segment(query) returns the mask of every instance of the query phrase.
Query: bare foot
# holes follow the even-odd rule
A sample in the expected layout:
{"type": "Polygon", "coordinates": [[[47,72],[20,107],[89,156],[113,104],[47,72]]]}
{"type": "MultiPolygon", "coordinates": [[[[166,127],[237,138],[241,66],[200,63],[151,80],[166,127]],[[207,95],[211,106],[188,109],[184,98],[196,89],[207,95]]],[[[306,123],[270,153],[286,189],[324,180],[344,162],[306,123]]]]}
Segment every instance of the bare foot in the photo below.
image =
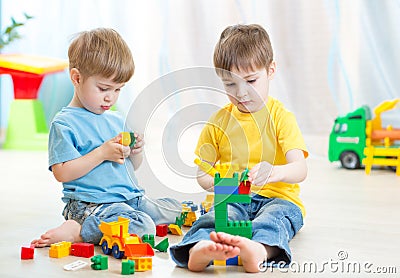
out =
{"type": "Polygon", "coordinates": [[[223,244],[210,240],[202,240],[197,243],[190,249],[189,254],[188,269],[195,272],[203,271],[208,265],[212,260],[224,260],[235,257],[239,254],[240,250],[237,247],[225,244],[223,244]]]}
{"type": "Polygon", "coordinates": [[[45,233],[38,239],[34,240],[30,243],[36,246],[34,247],[44,247],[49,246],[54,243],[62,241],[66,241],[74,243],[75,242],[81,242],[82,240],[81,235],[80,237],[81,226],[79,223],[73,220],[66,220],[63,224],[56,228],[50,230],[45,233]]]}
{"type": "Polygon", "coordinates": [[[262,243],[256,242],[244,237],[231,235],[223,232],[218,232],[216,235],[217,239],[215,240],[220,243],[236,247],[240,250],[240,255],[244,269],[247,272],[255,273],[253,272],[259,272],[259,264],[267,259],[267,252],[266,248],[262,243]]]}

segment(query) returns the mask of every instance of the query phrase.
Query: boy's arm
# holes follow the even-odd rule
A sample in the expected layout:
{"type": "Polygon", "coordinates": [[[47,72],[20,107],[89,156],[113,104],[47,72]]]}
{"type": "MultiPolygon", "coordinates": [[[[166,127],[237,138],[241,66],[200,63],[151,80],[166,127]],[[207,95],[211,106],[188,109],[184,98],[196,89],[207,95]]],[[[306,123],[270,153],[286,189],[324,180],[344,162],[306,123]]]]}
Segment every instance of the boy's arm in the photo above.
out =
{"type": "MultiPolygon", "coordinates": [[[[205,190],[211,192],[215,191],[214,190],[214,177],[206,173],[199,167],[197,173],[197,181],[200,186],[205,190]]],[[[212,166],[214,165],[210,162],[204,161],[204,160],[202,161],[209,164],[212,166]]]]}
{"type": "Polygon", "coordinates": [[[294,149],[287,152],[286,155],[287,164],[283,165],[272,165],[269,163],[264,161],[256,165],[250,170],[249,175],[249,180],[253,185],[261,186],[267,183],[280,182],[293,183],[297,183],[301,182],[306,178],[307,174],[307,167],[303,152],[302,150],[298,149],[294,149]]]}
{"type": "Polygon", "coordinates": [[[75,159],[61,163],[56,164],[52,165],[52,170],[53,174],[57,181],[62,182],[66,182],[80,178],[88,173],[97,166],[106,160],[116,162],[120,164],[124,164],[124,157],[121,144],[119,144],[120,134],[114,138],[104,143],[90,152],[85,155],[75,159]]]}

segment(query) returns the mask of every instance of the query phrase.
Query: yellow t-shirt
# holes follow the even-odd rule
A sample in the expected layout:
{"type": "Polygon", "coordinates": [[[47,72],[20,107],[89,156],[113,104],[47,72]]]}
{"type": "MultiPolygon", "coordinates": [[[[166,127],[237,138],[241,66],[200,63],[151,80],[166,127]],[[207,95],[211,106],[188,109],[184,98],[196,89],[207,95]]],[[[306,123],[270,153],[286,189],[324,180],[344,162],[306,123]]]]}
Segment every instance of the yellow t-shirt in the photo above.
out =
{"type": "MultiPolygon", "coordinates": [[[[239,165],[239,171],[241,172],[246,168],[250,169],[254,166],[262,161],[266,161],[274,165],[282,165],[287,163],[285,155],[289,150],[295,149],[299,149],[303,151],[305,157],[309,156],[301,133],[294,115],[290,111],[286,110],[281,102],[269,96],[267,104],[263,109],[254,113],[243,113],[238,110],[236,106],[230,103],[212,115],[208,122],[202,130],[195,153],[200,159],[210,162],[230,163],[239,165]]],[[[301,210],[304,218],[305,214],[305,209],[299,197],[300,188],[298,184],[292,184],[281,182],[269,183],[262,186],[258,186],[252,185],[251,191],[260,195],[271,198],[275,197],[290,201],[298,206],[301,210]]]]}

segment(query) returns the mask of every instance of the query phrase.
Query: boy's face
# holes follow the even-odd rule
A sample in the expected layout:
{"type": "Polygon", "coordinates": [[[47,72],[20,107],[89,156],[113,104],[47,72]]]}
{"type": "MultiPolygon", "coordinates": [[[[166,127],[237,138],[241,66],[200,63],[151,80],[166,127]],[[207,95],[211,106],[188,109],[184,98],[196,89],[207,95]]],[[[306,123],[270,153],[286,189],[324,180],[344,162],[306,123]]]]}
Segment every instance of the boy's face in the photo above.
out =
{"type": "Polygon", "coordinates": [[[118,99],[121,89],[126,83],[116,83],[111,80],[113,78],[105,78],[98,76],[91,76],[84,80],[80,77],[76,79],[72,78],[73,83],[75,88],[74,103],[76,106],[84,108],[93,113],[97,114],[101,114],[110,109],[112,105],[114,105],[118,99]]]}
{"type": "Polygon", "coordinates": [[[231,70],[231,74],[225,74],[221,78],[222,80],[229,99],[241,112],[248,113],[257,112],[263,108],[268,99],[269,91],[269,82],[273,78],[276,68],[275,62],[272,62],[268,69],[262,68],[257,69],[239,70],[235,69],[231,70]]]}

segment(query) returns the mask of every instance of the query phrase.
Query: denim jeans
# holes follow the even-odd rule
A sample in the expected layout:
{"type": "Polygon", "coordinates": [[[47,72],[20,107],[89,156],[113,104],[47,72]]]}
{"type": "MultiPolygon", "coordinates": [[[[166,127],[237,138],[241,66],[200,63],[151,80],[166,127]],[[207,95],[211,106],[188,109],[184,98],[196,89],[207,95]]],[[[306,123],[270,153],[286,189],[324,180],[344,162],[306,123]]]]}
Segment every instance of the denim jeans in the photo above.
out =
{"type": "Polygon", "coordinates": [[[81,236],[84,242],[98,244],[103,235],[99,229],[99,225],[101,221],[108,222],[117,221],[119,215],[120,216],[130,219],[129,228],[129,233],[133,233],[141,236],[144,234],[155,234],[156,230],[155,226],[159,224],[170,223],[174,223],[176,217],[180,215],[182,209],[181,205],[178,201],[171,198],[153,199],[143,196],[125,202],[117,203],[97,204],[74,200],[70,200],[66,205],[63,211],[63,215],[66,220],[74,220],[82,225],[81,232],[81,236]]]}
{"type": "MultiPolygon", "coordinates": [[[[228,204],[228,219],[232,221],[237,220],[252,220],[252,240],[270,246],[277,246],[281,251],[277,257],[268,259],[270,261],[291,263],[291,254],[289,246],[289,242],[300,229],[303,224],[303,218],[300,208],[291,202],[277,198],[267,198],[253,193],[250,204],[228,204]]],[[[203,215],[196,221],[180,243],[170,248],[170,253],[172,258],[179,267],[187,267],[189,256],[189,250],[198,242],[202,240],[210,240],[209,236],[210,232],[215,230],[215,222],[214,212],[213,210],[203,215]]]]}

